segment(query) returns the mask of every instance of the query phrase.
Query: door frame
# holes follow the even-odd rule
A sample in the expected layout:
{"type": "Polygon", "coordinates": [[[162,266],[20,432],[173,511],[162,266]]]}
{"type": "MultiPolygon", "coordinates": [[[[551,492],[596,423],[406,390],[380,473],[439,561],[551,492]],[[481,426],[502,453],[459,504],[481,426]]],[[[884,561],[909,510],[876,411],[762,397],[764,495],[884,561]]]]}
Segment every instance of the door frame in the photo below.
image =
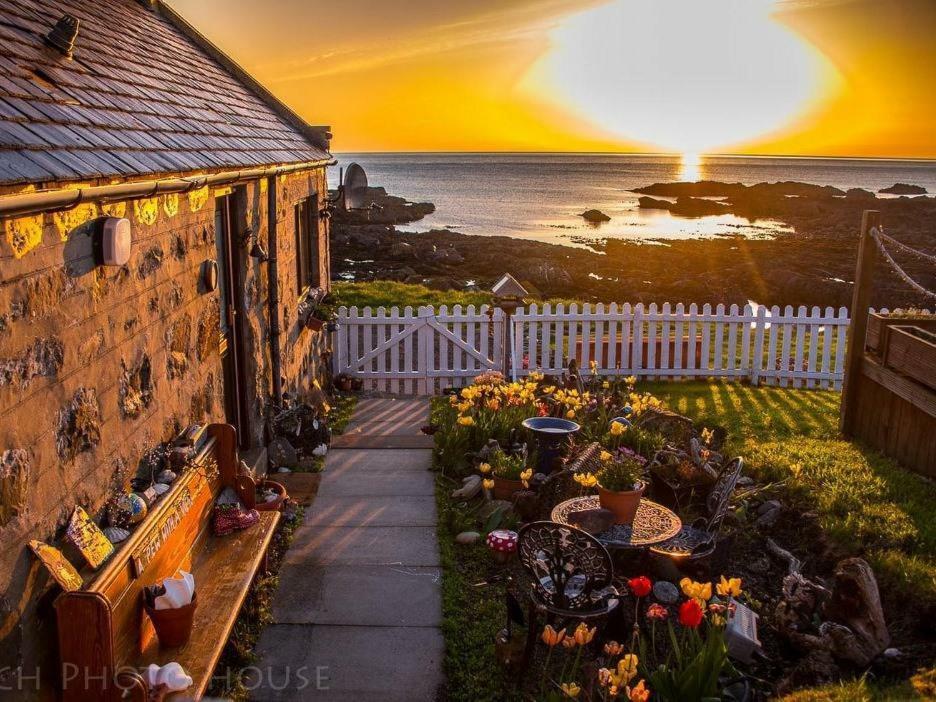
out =
{"type": "Polygon", "coordinates": [[[245,306],[243,276],[243,251],[235,235],[235,223],[237,219],[237,200],[239,191],[235,190],[230,193],[216,196],[215,203],[220,282],[223,287],[221,298],[222,325],[219,331],[220,339],[219,347],[222,364],[226,421],[236,427],[239,449],[248,450],[252,444],[251,422],[247,390],[245,339],[245,306]]]}

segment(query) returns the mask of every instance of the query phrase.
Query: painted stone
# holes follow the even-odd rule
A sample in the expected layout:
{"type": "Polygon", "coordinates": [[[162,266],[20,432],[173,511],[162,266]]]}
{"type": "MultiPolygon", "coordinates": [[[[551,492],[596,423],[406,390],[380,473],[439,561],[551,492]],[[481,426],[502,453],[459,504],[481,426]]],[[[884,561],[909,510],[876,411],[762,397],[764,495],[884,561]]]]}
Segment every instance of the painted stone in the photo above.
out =
{"type": "Polygon", "coordinates": [[[120,543],[128,538],[131,532],[121,527],[111,526],[103,530],[104,534],[112,544],[116,544],[120,543]]]}
{"type": "Polygon", "coordinates": [[[479,541],[481,537],[480,532],[470,531],[466,531],[458,534],[455,538],[455,542],[462,545],[467,545],[475,543],[479,541]]]}
{"type": "Polygon", "coordinates": [[[666,604],[674,604],[679,598],[679,590],[673,583],[663,580],[658,580],[653,586],[653,596],[660,602],[666,604]]]}
{"type": "Polygon", "coordinates": [[[139,523],[145,518],[148,509],[145,500],[139,495],[135,493],[127,493],[118,500],[116,505],[119,519],[124,522],[131,525],[139,523]]]}

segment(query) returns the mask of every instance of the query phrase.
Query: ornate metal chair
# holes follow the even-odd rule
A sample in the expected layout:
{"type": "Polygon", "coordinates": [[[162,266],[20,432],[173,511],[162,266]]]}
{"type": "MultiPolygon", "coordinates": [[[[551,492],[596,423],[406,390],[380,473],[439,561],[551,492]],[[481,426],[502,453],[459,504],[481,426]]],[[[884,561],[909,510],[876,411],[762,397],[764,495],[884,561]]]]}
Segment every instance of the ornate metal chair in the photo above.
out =
{"type": "Polygon", "coordinates": [[[575,473],[596,473],[600,467],[599,455],[601,451],[600,443],[594,442],[589,444],[567,463],[564,469],[550,474],[540,487],[538,492],[539,514],[547,520],[553,508],[562,501],[576,497],[582,494],[582,487],[572,479],[575,473]]]}
{"type": "Polygon", "coordinates": [[[604,621],[619,604],[617,591],[613,588],[613,566],[610,554],[593,536],[576,528],[546,521],[529,523],[520,530],[518,540],[518,553],[521,564],[532,579],[529,610],[525,662],[529,662],[537,638],[539,615],[545,615],[547,622],[558,620],[564,625],[570,621],[604,621]]]}
{"type": "Polygon", "coordinates": [[[678,534],[669,540],[651,547],[651,552],[668,557],[677,561],[692,561],[708,557],[715,551],[721,524],[727,512],[732,494],[735,488],[742,469],[743,462],[741,458],[736,458],[726,463],[707,498],[707,516],[698,519],[690,525],[684,525],[678,534]]]}

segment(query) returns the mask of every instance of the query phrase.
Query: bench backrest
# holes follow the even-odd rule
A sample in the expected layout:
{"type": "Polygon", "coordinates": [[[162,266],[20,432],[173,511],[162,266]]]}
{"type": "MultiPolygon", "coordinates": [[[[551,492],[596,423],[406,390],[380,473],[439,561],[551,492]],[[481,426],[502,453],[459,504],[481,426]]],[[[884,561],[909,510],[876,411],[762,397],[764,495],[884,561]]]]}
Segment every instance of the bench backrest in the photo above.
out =
{"type": "Polygon", "coordinates": [[[113,677],[121,667],[129,666],[156,637],[151,624],[143,609],[143,588],[173,575],[180,569],[190,570],[193,556],[210,533],[213,501],[223,486],[237,486],[237,444],[234,427],[224,424],[212,424],[208,428],[209,439],[189,467],[175,481],[168,492],[155,503],[147,515],[99,572],[95,573],[82,590],[63,594],[56,601],[60,656],[63,667],[62,679],[63,699],[74,702],[120,699],[112,683],[113,677]],[[76,674],[82,677],[68,686],[68,677],[76,674]],[[84,677],[86,673],[93,684],[88,685],[84,677]],[[100,686],[93,681],[98,677],[102,680],[100,686]]]}

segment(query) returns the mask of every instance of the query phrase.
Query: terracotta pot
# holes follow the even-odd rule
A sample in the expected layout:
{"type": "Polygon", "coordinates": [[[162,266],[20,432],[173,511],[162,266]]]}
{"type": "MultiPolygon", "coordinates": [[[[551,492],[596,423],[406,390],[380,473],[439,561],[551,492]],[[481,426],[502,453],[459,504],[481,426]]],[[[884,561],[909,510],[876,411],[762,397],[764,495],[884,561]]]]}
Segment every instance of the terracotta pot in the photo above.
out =
{"type": "Polygon", "coordinates": [[[161,647],[172,648],[182,646],[188,642],[192,630],[195,610],[197,603],[197,593],[195,593],[190,604],[180,608],[157,610],[144,603],[144,609],[152,622],[161,647]]]}
{"type": "Polygon", "coordinates": [[[493,478],[494,482],[493,495],[494,499],[505,500],[511,500],[516,492],[524,489],[522,480],[513,480],[501,478],[495,475],[493,478]]]}
{"type": "Polygon", "coordinates": [[[615,523],[628,525],[632,524],[637,512],[646,484],[642,481],[638,481],[636,490],[620,492],[607,490],[599,486],[599,499],[601,507],[609,510],[615,514],[615,523]]]}
{"type": "Polygon", "coordinates": [[[253,507],[258,511],[277,511],[282,509],[283,505],[288,498],[288,495],[285,486],[277,482],[270,480],[265,480],[257,484],[257,489],[266,488],[272,489],[278,495],[277,499],[267,502],[260,502],[258,499],[253,507]]]}

